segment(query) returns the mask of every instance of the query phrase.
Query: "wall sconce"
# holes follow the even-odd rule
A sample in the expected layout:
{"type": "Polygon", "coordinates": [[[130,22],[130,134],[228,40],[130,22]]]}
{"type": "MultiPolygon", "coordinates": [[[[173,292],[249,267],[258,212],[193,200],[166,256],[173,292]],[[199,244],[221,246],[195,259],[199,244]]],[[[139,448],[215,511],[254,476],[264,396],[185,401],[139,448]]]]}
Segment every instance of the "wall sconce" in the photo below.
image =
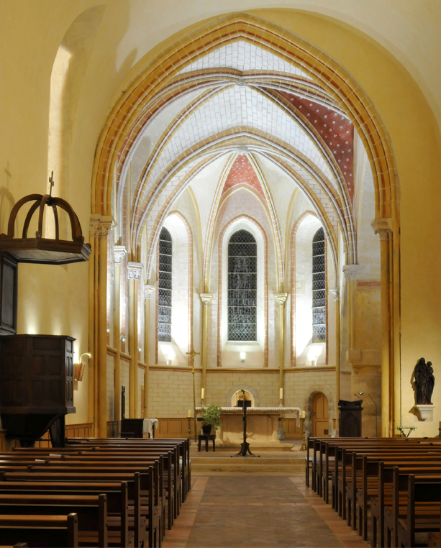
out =
{"type": "Polygon", "coordinates": [[[91,353],[84,353],[80,356],[80,360],[78,363],[74,363],[74,385],[74,389],[77,390],[79,380],[80,381],[82,381],[85,367],[85,362],[82,361],[82,357],[86,356],[90,359],[92,359],[92,357],[91,353]],[[77,387],[75,387],[76,384],[77,387]]]}
{"type": "Polygon", "coordinates": [[[312,345],[309,349],[307,357],[310,361],[312,366],[317,366],[317,363],[323,349],[321,346],[316,346],[312,345]]]}
{"type": "Polygon", "coordinates": [[[246,352],[240,352],[240,360],[243,364],[245,362],[246,358],[246,352]]]}
{"type": "Polygon", "coordinates": [[[124,343],[126,339],[124,335],[120,335],[120,341],[124,343]]]}
{"type": "Polygon", "coordinates": [[[106,332],[109,333],[110,333],[110,327],[107,327],[106,332]]]}

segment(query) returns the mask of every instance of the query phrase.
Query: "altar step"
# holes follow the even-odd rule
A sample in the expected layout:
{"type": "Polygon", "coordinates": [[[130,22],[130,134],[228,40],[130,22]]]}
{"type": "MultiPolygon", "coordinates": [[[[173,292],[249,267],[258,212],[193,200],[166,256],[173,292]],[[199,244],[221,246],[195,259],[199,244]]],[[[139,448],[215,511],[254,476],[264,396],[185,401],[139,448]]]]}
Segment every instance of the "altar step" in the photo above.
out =
{"type": "Polygon", "coordinates": [[[272,458],[266,457],[262,458],[242,457],[233,458],[229,457],[199,457],[191,457],[191,463],[192,473],[202,473],[207,474],[227,472],[252,473],[268,473],[296,475],[305,473],[305,463],[304,456],[301,458],[272,458]]]}

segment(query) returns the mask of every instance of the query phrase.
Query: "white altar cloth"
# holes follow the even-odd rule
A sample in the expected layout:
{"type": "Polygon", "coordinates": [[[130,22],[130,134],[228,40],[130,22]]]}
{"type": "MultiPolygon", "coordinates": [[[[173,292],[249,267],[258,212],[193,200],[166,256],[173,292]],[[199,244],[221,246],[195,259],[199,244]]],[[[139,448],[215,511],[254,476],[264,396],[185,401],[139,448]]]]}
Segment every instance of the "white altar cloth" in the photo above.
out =
{"type": "Polygon", "coordinates": [[[154,426],[155,428],[157,427],[158,419],[154,419],[148,418],[143,420],[143,433],[147,433],[149,436],[153,429],[154,426]]]}
{"type": "MultiPolygon", "coordinates": [[[[260,447],[279,447],[283,445],[278,438],[279,418],[296,418],[298,427],[300,423],[301,408],[297,407],[247,407],[247,440],[251,446],[260,447]]],[[[217,430],[216,440],[217,444],[227,446],[227,445],[238,446],[243,442],[243,421],[242,417],[243,411],[243,407],[222,407],[221,420],[222,427],[217,430]]],[[[196,407],[196,413],[200,413],[203,407],[196,407]]]]}

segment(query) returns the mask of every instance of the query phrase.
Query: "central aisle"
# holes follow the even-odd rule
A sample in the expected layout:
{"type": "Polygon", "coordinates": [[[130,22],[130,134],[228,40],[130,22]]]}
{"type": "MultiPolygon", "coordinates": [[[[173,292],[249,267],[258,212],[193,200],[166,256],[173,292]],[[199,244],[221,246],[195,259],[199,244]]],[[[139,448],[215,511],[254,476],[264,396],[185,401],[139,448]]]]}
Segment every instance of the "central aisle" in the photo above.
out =
{"type": "Polygon", "coordinates": [[[369,547],[367,543],[362,541],[337,515],[332,509],[305,487],[303,477],[236,475],[224,475],[211,477],[194,477],[193,488],[173,529],[167,532],[163,547],[215,548],[242,547],[260,547],[264,548],[287,547],[369,547]]]}

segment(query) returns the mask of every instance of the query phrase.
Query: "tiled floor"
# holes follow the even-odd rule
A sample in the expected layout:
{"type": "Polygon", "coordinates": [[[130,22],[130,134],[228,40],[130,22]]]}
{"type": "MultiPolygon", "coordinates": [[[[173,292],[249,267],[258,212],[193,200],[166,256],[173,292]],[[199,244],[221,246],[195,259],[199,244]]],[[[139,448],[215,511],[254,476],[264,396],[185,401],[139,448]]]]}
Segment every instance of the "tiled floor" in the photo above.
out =
{"type": "Polygon", "coordinates": [[[314,493],[305,486],[303,477],[269,476],[257,476],[251,475],[239,476],[227,475],[208,477],[196,477],[193,481],[193,487],[172,530],[167,531],[163,547],[211,548],[216,547],[264,547],[268,548],[281,547],[369,547],[368,543],[362,541],[333,510],[314,493]]]}

